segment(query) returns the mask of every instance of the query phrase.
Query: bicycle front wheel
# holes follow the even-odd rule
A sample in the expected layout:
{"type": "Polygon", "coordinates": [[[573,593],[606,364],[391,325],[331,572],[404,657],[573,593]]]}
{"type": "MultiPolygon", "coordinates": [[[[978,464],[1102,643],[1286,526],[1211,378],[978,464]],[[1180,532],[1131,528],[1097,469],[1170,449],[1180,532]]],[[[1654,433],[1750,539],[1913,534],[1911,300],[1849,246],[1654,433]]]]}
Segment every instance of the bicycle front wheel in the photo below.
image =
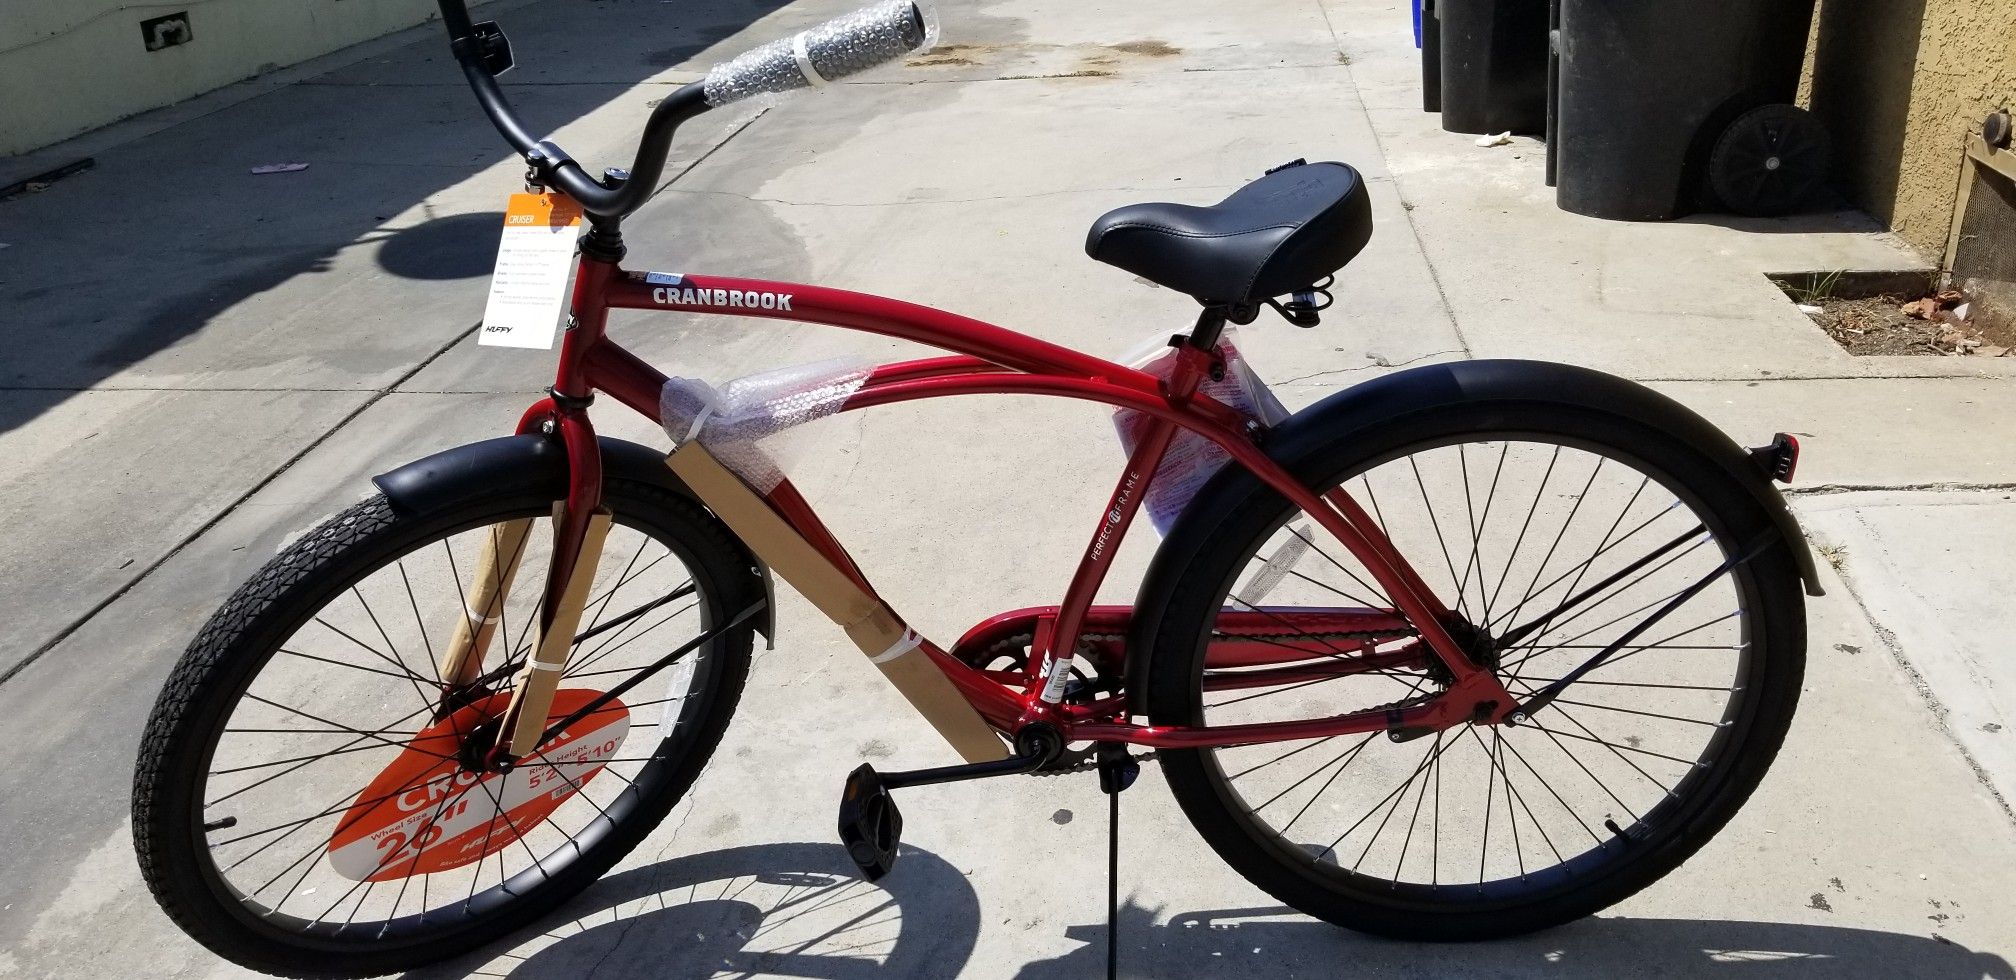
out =
{"type": "MultiPolygon", "coordinates": [[[[1777,532],[1751,489],[1707,451],[1630,413],[1550,400],[1542,393],[1519,403],[1455,401],[1395,415],[1368,431],[1342,433],[1288,464],[1319,492],[1348,492],[1450,612],[1445,624],[1517,698],[1526,699],[1622,639],[1628,641],[1521,726],[1469,726],[1396,742],[1385,732],[1161,754],[1169,783],[1187,815],[1218,853],[1255,884],[1302,911],[1353,929],[1417,941],[1487,939],[1542,929],[1592,913],[1636,892],[1677,866],[1729,820],[1758,783],[1781,742],[1796,704],[1803,666],[1804,618],[1799,576],[1787,550],[1775,545],[1730,568],[1724,564],[1777,532]]],[[[1148,704],[1155,723],[1224,725],[1305,719],[1422,702],[1447,687],[1448,676],[1361,561],[1280,495],[1259,487],[1216,520],[1214,535],[1180,573],[1156,640],[1148,704]]]]}
{"type": "Polygon", "coordinates": [[[470,950],[536,918],[594,881],[643,839],[690,786],[715,748],[745,681],[752,641],[748,622],[696,644],[765,594],[743,553],[699,507],[664,488],[611,480],[604,491],[614,518],[551,717],[586,712],[507,773],[485,767],[479,743],[500,717],[536,638],[535,620],[550,549],[551,502],[529,492],[501,492],[424,514],[397,509],[381,496],[368,498],[286,548],[214,614],[173,671],[148,722],[136,770],[133,831],[143,874],[161,907],[187,932],[219,955],[255,970],[294,976],[368,976],[406,969],[470,950]],[[470,599],[486,547],[524,569],[500,605],[477,610],[470,599]],[[451,637],[485,619],[495,620],[487,658],[452,678],[440,672],[451,637]],[[599,707],[592,702],[634,679],[639,681],[599,707]]]}

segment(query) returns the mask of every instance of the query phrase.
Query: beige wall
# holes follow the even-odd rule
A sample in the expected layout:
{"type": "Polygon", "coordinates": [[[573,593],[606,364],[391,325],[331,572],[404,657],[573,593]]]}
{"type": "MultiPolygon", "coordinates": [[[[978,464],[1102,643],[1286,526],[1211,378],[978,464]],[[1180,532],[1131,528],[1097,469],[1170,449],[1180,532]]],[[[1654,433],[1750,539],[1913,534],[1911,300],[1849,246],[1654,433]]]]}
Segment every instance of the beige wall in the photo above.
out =
{"type": "Polygon", "coordinates": [[[148,109],[155,108],[421,22],[435,14],[432,0],[0,0],[0,156],[28,151],[148,109]],[[187,10],[193,41],[154,52],[145,51],[139,21],[187,10]]]}
{"type": "Polygon", "coordinates": [[[2016,0],[1821,0],[1809,81],[1811,108],[1828,123],[1843,180],[1857,202],[1933,259],[1941,258],[1950,228],[1965,136],[1978,131],[1983,117],[1994,108],[2016,107],[2016,0]]]}

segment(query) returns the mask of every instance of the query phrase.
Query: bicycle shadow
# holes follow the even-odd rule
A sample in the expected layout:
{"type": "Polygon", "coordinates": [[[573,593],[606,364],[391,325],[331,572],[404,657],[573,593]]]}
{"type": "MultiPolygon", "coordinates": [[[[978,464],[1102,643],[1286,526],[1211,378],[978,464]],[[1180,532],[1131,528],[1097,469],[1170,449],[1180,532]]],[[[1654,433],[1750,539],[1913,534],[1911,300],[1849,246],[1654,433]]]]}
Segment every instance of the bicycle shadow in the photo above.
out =
{"type": "MultiPolygon", "coordinates": [[[[619,977],[782,976],[847,980],[871,977],[939,978],[959,975],[972,961],[981,926],[979,899],[964,874],[935,854],[906,845],[899,872],[873,884],[861,880],[842,848],[834,844],[782,843],[738,847],[678,857],[607,877],[537,925],[474,954],[404,975],[411,980],[489,977],[608,976],[619,977]]],[[[1285,907],[1204,910],[1163,917],[1161,910],[1129,900],[1119,911],[1121,976],[1175,978],[1239,975],[1248,978],[1334,977],[1345,963],[1353,977],[1489,976],[1503,978],[1661,976],[1769,977],[1775,980],[1868,976],[2016,980],[2016,971],[2004,957],[1935,938],[1857,928],[1748,921],[1595,917],[1531,936],[1478,944],[1422,944],[1377,939],[1308,919],[1285,907]]],[[[1014,967],[992,963],[983,973],[1025,980],[1079,980],[1105,973],[1106,925],[1067,925],[1064,936],[1083,945],[1065,954],[1014,967]]]]}
{"type": "Polygon", "coordinates": [[[834,980],[891,976],[942,977],[957,975],[971,958],[980,926],[979,900],[963,873],[933,853],[904,845],[899,872],[873,884],[864,881],[838,844],[779,843],[737,847],[679,857],[605,877],[538,925],[473,954],[404,975],[413,980],[444,980],[463,977],[653,976],[776,975],[834,980]]]}
{"type": "MultiPolygon", "coordinates": [[[[1494,978],[1667,976],[1764,977],[1780,980],[1828,977],[1903,977],[2011,980],[2016,972],[2000,955],[1972,950],[1944,939],[1855,928],[1750,921],[1593,917],[1527,937],[1475,944],[1429,944],[1382,940],[1308,919],[1285,907],[1211,910],[1178,914],[1158,924],[1159,911],[1129,901],[1120,911],[1120,975],[1128,977],[1172,978],[1237,975],[1249,978],[1334,977],[1345,962],[1352,977],[1489,976],[1494,978]]],[[[1014,975],[1019,980],[1103,976],[1106,959],[1106,925],[1067,926],[1065,935],[1086,945],[1063,956],[1030,963],[1014,975]]]]}

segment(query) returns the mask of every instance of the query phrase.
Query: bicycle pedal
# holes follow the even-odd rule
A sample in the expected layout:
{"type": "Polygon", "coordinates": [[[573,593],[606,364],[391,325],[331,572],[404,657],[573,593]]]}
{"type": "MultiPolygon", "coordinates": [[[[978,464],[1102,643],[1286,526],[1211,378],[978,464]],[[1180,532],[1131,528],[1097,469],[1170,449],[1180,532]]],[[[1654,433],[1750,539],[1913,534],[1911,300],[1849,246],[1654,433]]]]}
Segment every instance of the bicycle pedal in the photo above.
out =
{"type": "Polygon", "coordinates": [[[889,872],[897,857],[903,823],[901,813],[879,774],[870,764],[863,764],[847,776],[838,810],[838,831],[849,857],[860,869],[868,881],[878,880],[889,872]]]}

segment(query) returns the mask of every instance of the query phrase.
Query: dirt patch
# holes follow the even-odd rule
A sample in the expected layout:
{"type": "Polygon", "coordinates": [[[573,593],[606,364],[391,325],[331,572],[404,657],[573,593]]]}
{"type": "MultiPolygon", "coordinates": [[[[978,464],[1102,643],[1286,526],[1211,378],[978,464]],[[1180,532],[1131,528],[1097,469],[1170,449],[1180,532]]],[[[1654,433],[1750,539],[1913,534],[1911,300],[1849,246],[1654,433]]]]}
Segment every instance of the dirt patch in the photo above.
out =
{"type": "Polygon", "coordinates": [[[1146,39],[1137,41],[1123,43],[1110,46],[1113,50],[1150,57],[1167,57],[1181,54],[1183,50],[1158,39],[1146,39]]]}
{"type": "Polygon", "coordinates": [[[2016,329],[1980,327],[1976,322],[1953,315],[1955,307],[1934,311],[1932,316],[1913,315],[1908,309],[1922,313],[1937,299],[1888,294],[1856,299],[1828,297],[1801,306],[1804,311],[1843,348],[1857,355],[2008,356],[2016,345],[2016,329]]]}
{"type": "Polygon", "coordinates": [[[1819,272],[1771,273],[1768,277],[1833,340],[1854,355],[2007,356],[2016,351],[2016,326],[1975,317],[1971,297],[1943,283],[1945,278],[1935,270],[1867,271],[1836,270],[1819,272]]]}
{"type": "Polygon", "coordinates": [[[936,45],[930,52],[906,60],[905,67],[910,68],[960,66],[974,66],[980,64],[976,57],[992,53],[998,49],[998,45],[953,43],[936,45]]]}

